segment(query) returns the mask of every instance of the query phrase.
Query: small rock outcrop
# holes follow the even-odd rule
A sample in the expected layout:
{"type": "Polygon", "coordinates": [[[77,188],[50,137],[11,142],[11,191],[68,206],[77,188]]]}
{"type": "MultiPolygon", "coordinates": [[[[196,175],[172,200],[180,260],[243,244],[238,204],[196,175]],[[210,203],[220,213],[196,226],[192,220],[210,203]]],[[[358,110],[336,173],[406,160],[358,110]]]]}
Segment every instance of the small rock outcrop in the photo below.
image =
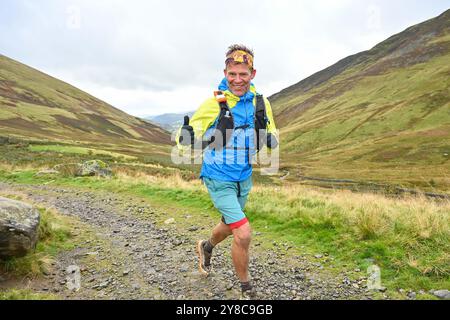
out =
{"type": "Polygon", "coordinates": [[[112,175],[112,171],[111,170],[106,163],[100,160],[90,160],[82,163],[81,166],[79,175],[82,176],[95,176],[108,177],[112,175]]]}
{"type": "Polygon", "coordinates": [[[437,297],[441,299],[450,300],[450,291],[448,290],[435,290],[437,291],[432,291],[432,294],[437,297]]]}
{"type": "Polygon", "coordinates": [[[89,176],[93,176],[108,177],[112,176],[112,171],[108,165],[104,162],[100,160],[89,160],[82,163],[75,163],[59,164],[55,166],[52,171],[57,171],[64,176],[67,176],[71,177],[76,176],[76,177],[83,176],[81,177],[89,176]]]}
{"type": "Polygon", "coordinates": [[[22,202],[6,198],[0,197],[0,258],[19,257],[26,255],[28,251],[35,248],[38,237],[38,228],[40,220],[40,216],[39,211],[32,206],[22,202]]]}

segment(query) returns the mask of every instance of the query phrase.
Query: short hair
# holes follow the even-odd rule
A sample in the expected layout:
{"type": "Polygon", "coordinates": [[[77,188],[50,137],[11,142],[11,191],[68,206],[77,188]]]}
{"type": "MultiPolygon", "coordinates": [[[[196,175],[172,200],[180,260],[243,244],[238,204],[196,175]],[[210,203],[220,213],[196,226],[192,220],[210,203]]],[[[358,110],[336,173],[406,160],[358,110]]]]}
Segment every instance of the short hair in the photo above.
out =
{"type": "Polygon", "coordinates": [[[248,53],[249,54],[254,58],[254,54],[253,50],[244,45],[240,44],[233,44],[228,47],[228,50],[226,54],[227,57],[231,54],[236,51],[241,50],[248,53]]]}

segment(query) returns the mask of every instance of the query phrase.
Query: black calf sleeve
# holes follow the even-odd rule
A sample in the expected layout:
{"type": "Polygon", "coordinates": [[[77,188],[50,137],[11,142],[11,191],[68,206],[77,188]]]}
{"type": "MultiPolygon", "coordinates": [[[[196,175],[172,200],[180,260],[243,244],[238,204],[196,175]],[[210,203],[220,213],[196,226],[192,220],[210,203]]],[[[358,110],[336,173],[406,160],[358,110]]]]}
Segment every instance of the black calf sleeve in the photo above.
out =
{"type": "Polygon", "coordinates": [[[204,247],[205,251],[209,252],[213,252],[212,251],[214,247],[211,243],[210,240],[207,240],[204,245],[204,247]]]}

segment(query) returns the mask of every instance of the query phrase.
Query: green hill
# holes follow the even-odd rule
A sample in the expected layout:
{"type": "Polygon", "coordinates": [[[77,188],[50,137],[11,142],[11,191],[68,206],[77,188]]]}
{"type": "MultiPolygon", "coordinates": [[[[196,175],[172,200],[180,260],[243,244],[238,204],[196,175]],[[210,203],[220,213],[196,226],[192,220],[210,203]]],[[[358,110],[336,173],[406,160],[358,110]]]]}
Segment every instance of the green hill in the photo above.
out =
{"type": "Polygon", "coordinates": [[[76,144],[80,143],[95,144],[106,146],[133,146],[153,147],[165,150],[170,142],[170,135],[160,128],[144,120],[131,116],[84,92],[68,84],[4,56],[0,54],[0,136],[9,136],[26,139],[55,141],[76,144]]]}
{"type": "Polygon", "coordinates": [[[350,56],[294,85],[270,97],[281,134],[283,164],[300,175],[351,179],[399,184],[409,187],[416,186],[426,189],[450,190],[450,9],[440,16],[409,28],[379,44],[370,50],[350,56]]]}

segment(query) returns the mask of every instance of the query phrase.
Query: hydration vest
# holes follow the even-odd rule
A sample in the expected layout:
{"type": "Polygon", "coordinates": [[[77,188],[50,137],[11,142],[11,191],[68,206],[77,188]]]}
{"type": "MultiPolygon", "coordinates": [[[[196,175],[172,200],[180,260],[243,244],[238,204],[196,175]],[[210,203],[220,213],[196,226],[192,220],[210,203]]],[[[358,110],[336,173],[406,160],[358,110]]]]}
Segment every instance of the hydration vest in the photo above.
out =
{"type": "MultiPolygon", "coordinates": [[[[232,130],[241,129],[245,129],[249,127],[248,124],[239,127],[235,127],[232,113],[227,103],[226,97],[222,91],[215,91],[214,94],[217,101],[220,107],[220,111],[216,122],[216,126],[211,138],[207,141],[203,141],[203,148],[209,147],[217,150],[222,148],[227,145],[232,133],[232,130]]],[[[258,152],[267,142],[268,147],[272,147],[274,143],[271,141],[274,139],[267,139],[267,132],[266,134],[268,120],[264,99],[261,94],[256,94],[256,107],[254,117],[254,126],[256,133],[256,147],[258,152]]]]}

